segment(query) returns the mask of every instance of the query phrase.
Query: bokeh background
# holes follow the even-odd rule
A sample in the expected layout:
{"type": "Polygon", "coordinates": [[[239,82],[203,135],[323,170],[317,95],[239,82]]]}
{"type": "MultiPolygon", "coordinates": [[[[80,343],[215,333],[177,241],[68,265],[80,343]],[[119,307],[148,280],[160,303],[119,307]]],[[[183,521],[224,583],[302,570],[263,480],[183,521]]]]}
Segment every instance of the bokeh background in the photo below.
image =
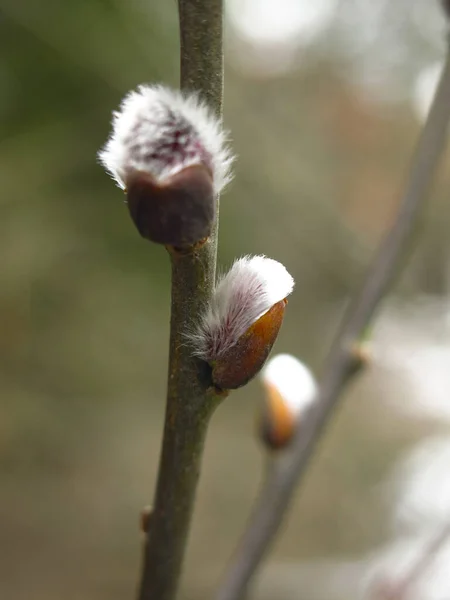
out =
{"type": "MultiPolygon", "coordinates": [[[[170,267],[164,250],[140,240],[130,220],[121,194],[97,164],[95,155],[109,133],[111,112],[127,91],[143,81],[177,85],[179,53],[176,3],[153,0],[0,0],[0,598],[15,600],[110,600],[134,597],[141,556],[138,514],[152,497],[161,439],[168,345],[170,267]]],[[[437,0],[226,0],[225,122],[238,157],[235,179],[222,198],[219,261],[223,269],[243,253],[264,253],[283,262],[298,282],[275,350],[297,354],[318,374],[348,298],[357,285],[377,243],[393,218],[412,152],[432,94],[445,50],[445,22],[437,0]]],[[[392,296],[386,301],[373,334],[373,364],[351,387],[319,450],[272,553],[252,593],[258,599],[376,598],[450,516],[450,465],[449,155],[445,157],[413,252],[392,296]]],[[[232,395],[217,411],[210,429],[181,595],[186,600],[212,598],[212,592],[240,534],[264,472],[265,458],[254,433],[262,391],[258,380],[232,395]]],[[[448,600],[450,549],[409,598],[448,600]]]]}

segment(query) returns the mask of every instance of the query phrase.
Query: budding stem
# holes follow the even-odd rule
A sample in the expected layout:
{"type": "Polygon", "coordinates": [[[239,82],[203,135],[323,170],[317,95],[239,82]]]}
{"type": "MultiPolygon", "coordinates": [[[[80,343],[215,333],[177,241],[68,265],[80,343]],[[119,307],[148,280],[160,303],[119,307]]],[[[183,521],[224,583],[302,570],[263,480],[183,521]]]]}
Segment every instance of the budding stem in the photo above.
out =
{"type": "MultiPolygon", "coordinates": [[[[206,243],[186,253],[170,253],[172,264],[172,291],[168,390],[165,423],[157,486],[150,527],[145,546],[139,600],[174,600],[177,591],[193,508],[207,426],[213,411],[220,401],[220,397],[214,394],[207,366],[194,356],[186,344],[185,333],[199,317],[202,309],[210,301],[214,287],[217,255],[217,220],[215,230],[206,243]]],[[[188,91],[198,91],[217,115],[221,116],[223,81],[222,29],[223,0],[178,0],[181,44],[181,88],[188,91]]]]}

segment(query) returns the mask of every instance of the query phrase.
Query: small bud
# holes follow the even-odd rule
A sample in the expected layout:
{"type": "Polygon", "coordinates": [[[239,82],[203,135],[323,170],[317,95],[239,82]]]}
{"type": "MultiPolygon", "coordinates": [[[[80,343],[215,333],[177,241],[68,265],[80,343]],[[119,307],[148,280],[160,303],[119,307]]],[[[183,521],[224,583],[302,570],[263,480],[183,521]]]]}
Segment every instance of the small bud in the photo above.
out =
{"type": "Polygon", "coordinates": [[[196,95],[185,96],[178,92],[159,86],[140,86],[137,91],[130,92],[122,102],[120,111],[114,113],[112,135],[99,155],[100,162],[126,193],[130,214],[138,230],[143,237],[159,243],[179,247],[192,245],[209,236],[216,218],[216,196],[231,178],[230,170],[232,158],[226,144],[226,137],[220,123],[196,95]]]}
{"type": "Polygon", "coordinates": [[[355,375],[363,369],[367,368],[371,364],[372,360],[372,348],[370,343],[366,341],[358,341],[354,342],[350,349],[350,353],[351,357],[353,363],[351,367],[351,374],[355,375]]]}
{"type": "Polygon", "coordinates": [[[196,354],[212,366],[212,381],[219,389],[234,389],[244,385],[257,374],[264,364],[275,341],[282,323],[287,302],[286,297],[292,292],[294,280],[281,263],[263,256],[246,257],[236,261],[229,272],[219,282],[216,288],[210,305],[204,315],[197,331],[190,337],[194,344],[196,354]]]}
{"type": "Polygon", "coordinates": [[[140,514],[140,521],[139,523],[140,527],[140,531],[145,534],[148,534],[151,522],[153,512],[153,508],[152,507],[147,505],[142,510],[140,514]]]}
{"type": "Polygon", "coordinates": [[[288,354],[279,354],[270,360],[263,370],[261,376],[266,393],[264,405],[259,426],[262,439],[269,448],[278,449],[286,446],[292,438],[299,421],[307,409],[313,402],[317,392],[317,386],[314,377],[308,368],[296,358],[288,354]]]}

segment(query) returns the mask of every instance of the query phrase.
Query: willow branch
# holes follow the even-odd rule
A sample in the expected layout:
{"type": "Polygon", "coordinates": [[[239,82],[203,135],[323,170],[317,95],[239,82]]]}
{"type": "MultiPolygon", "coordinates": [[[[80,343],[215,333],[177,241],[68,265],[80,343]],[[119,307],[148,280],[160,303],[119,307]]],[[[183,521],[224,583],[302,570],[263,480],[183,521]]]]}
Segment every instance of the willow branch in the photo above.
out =
{"type": "MultiPolygon", "coordinates": [[[[183,336],[210,299],[214,285],[217,253],[217,225],[215,232],[206,243],[194,251],[182,253],[171,252],[172,272],[172,290],[168,390],[164,432],[155,499],[146,540],[139,596],[139,600],[172,600],[176,596],[194,503],[205,436],[210,416],[219,400],[210,390],[210,378],[206,366],[193,356],[183,336]]],[[[220,116],[222,108],[223,60],[222,55],[222,0],[179,0],[179,10],[181,49],[181,85],[182,89],[196,90],[206,99],[210,107],[220,116]]]]}
{"type": "Polygon", "coordinates": [[[410,567],[405,575],[397,581],[382,582],[379,590],[375,591],[379,593],[375,596],[383,600],[406,600],[409,596],[409,594],[426,573],[439,553],[448,541],[450,536],[450,523],[446,523],[441,530],[424,545],[416,559],[410,567]]]}
{"type": "Polygon", "coordinates": [[[360,289],[349,306],[326,363],[315,404],[301,424],[290,447],[274,464],[260,493],[242,540],[217,596],[218,600],[236,600],[242,597],[249,582],[278,530],[297,484],[304,473],[320,436],[338,402],[342,391],[354,368],[354,346],[362,337],[380,302],[388,290],[415,230],[438,160],[444,149],[450,112],[450,54],[449,52],[439,86],[414,156],[397,217],[381,244],[360,289]]]}

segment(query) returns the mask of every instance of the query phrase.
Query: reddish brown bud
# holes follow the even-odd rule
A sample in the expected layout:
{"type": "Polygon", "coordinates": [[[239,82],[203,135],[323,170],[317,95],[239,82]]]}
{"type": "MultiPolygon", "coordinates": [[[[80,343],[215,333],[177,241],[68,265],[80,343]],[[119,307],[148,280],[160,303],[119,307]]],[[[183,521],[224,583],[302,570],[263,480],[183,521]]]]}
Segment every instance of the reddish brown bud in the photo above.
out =
{"type": "Polygon", "coordinates": [[[151,506],[145,506],[142,510],[140,514],[140,524],[139,522],[141,532],[145,534],[149,533],[149,529],[153,512],[153,510],[151,506]]]}
{"type": "Polygon", "coordinates": [[[236,344],[231,347],[212,363],[212,380],[217,387],[223,389],[235,389],[243,386],[258,373],[266,361],[282,325],[287,300],[283,299],[272,306],[269,310],[250,326],[248,330],[240,337],[236,344]]]}
{"type": "Polygon", "coordinates": [[[184,169],[170,177],[162,183],[158,183],[150,174],[140,171],[131,171],[127,178],[127,196],[129,212],[139,232],[143,237],[155,242],[176,247],[183,247],[192,245],[209,236],[212,230],[216,215],[216,203],[214,195],[212,179],[208,170],[203,165],[195,165],[184,169]]]}

